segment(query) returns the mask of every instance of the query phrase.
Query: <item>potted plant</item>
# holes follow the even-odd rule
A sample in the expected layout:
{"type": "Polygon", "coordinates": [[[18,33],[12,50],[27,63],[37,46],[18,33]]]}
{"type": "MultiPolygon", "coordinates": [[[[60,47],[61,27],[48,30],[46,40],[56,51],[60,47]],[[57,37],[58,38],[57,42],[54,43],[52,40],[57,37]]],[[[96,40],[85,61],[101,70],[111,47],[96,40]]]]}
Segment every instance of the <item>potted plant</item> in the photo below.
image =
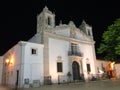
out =
{"type": "Polygon", "coordinates": [[[70,71],[67,73],[68,81],[69,82],[71,82],[71,75],[72,75],[70,71]]]}

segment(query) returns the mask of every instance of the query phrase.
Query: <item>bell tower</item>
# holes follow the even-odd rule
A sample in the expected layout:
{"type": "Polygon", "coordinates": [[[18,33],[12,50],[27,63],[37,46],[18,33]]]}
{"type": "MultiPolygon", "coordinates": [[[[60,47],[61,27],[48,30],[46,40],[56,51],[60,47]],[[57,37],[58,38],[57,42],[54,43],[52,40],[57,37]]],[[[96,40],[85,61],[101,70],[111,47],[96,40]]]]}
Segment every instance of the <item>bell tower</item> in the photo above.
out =
{"type": "Polygon", "coordinates": [[[86,23],[83,19],[82,23],[79,28],[87,35],[93,38],[92,29],[92,27],[87,24],[86,23]]]}
{"type": "Polygon", "coordinates": [[[51,11],[50,12],[46,6],[45,7],[41,13],[37,16],[37,33],[40,33],[41,34],[43,30],[50,28],[54,28],[55,26],[55,13],[54,15],[51,11]]]}

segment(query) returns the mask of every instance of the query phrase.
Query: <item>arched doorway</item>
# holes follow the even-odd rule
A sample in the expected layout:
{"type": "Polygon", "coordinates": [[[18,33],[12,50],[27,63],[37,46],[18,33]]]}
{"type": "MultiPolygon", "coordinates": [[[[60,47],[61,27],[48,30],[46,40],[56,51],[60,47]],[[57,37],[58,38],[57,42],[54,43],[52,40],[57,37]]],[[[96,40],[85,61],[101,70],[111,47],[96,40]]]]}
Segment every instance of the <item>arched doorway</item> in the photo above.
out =
{"type": "Polygon", "coordinates": [[[79,65],[75,60],[72,64],[73,77],[73,80],[80,80],[80,72],[79,65]]]}

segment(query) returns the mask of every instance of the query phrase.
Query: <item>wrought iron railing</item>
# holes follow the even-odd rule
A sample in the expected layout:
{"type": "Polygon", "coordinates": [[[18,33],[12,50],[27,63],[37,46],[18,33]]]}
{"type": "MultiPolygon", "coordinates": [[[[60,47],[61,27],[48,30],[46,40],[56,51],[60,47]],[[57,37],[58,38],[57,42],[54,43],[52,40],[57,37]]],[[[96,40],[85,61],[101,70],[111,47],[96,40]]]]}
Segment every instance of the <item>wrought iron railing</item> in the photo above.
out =
{"type": "Polygon", "coordinates": [[[68,51],[68,55],[71,56],[81,56],[82,58],[83,54],[81,52],[75,51],[68,51]]]}

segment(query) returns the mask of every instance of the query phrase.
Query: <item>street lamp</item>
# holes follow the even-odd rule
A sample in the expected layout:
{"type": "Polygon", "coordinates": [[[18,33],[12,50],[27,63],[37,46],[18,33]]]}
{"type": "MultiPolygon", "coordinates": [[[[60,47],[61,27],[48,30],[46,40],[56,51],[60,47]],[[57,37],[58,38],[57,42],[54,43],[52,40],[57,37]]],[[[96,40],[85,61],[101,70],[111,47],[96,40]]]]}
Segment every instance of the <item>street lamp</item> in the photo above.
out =
{"type": "Polygon", "coordinates": [[[6,59],[5,62],[7,65],[11,62],[10,61],[9,59],[6,59]]]}

